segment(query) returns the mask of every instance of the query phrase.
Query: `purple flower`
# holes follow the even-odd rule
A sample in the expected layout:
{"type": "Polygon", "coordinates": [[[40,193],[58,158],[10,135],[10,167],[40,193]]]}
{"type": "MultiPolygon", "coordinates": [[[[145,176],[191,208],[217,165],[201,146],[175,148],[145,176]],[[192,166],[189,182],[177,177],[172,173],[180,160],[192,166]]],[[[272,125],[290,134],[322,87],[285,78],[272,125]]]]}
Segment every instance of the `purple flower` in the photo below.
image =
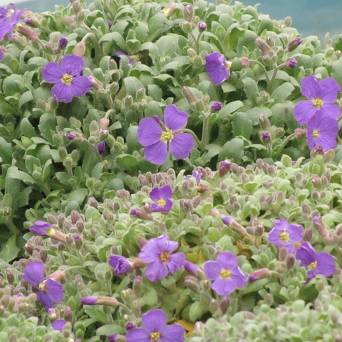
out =
{"type": "Polygon", "coordinates": [[[39,301],[43,304],[46,309],[52,308],[57,304],[63,300],[64,294],[63,285],[58,282],[48,278],[45,280],[45,267],[43,263],[39,261],[31,261],[25,266],[24,270],[23,279],[36,289],[37,297],[39,301]]]}
{"type": "Polygon", "coordinates": [[[128,260],[124,257],[119,255],[111,255],[108,260],[109,264],[112,266],[115,275],[120,276],[127,274],[131,269],[131,265],[128,260]]]}
{"type": "Polygon", "coordinates": [[[6,7],[0,7],[0,41],[4,39],[6,36],[11,39],[12,34],[15,29],[16,26],[20,20],[22,13],[22,11],[18,10],[14,4],[10,4],[6,7]]]}
{"type": "Polygon", "coordinates": [[[148,279],[152,282],[156,282],[164,278],[169,274],[173,274],[184,266],[185,260],[185,256],[183,252],[174,253],[178,248],[179,245],[178,242],[169,240],[167,236],[162,235],[160,237],[149,240],[143,247],[139,254],[139,258],[148,265],[145,274],[148,279]]]}
{"type": "Polygon", "coordinates": [[[204,173],[202,169],[200,168],[195,168],[192,172],[192,176],[195,178],[197,186],[199,183],[200,185],[200,182],[202,178],[204,175],[204,173]]]}
{"type": "Polygon", "coordinates": [[[293,254],[297,251],[295,250],[300,247],[303,237],[303,226],[296,224],[291,224],[285,220],[280,219],[275,221],[272,229],[268,235],[268,241],[272,244],[278,247],[286,248],[289,253],[293,254]]]}
{"type": "Polygon", "coordinates": [[[238,262],[236,257],[233,253],[225,252],[220,252],[217,257],[216,261],[207,261],[204,265],[204,271],[207,278],[213,281],[211,288],[218,294],[222,296],[226,296],[230,294],[236,290],[245,286],[247,281],[247,277],[241,270],[238,266],[238,262]]]}
{"type": "Polygon", "coordinates": [[[80,302],[85,305],[95,305],[97,301],[97,297],[93,296],[87,296],[89,297],[84,297],[80,298],[80,302]]]}
{"type": "Polygon", "coordinates": [[[301,246],[297,251],[296,255],[296,259],[300,261],[302,266],[306,267],[308,271],[308,280],[310,280],[317,275],[322,275],[328,277],[334,274],[336,270],[335,258],[326,252],[319,252],[318,254],[309,242],[303,242],[301,246]]]}
{"type": "Polygon", "coordinates": [[[216,112],[220,111],[222,107],[222,103],[219,101],[216,101],[212,102],[211,106],[211,110],[212,112],[216,112]]]}
{"type": "Polygon", "coordinates": [[[64,329],[64,325],[65,327],[66,321],[64,320],[55,320],[52,324],[53,329],[59,331],[61,331],[61,333],[64,329]]]}
{"type": "Polygon", "coordinates": [[[105,141],[102,141],[96,145],[96,148],[99,154],[103,156],[105,153],[106,149],[106,145],[105,141]]]}
{"type": "Polygon", "coordinates": [[[321,149],[325,152],[331,149],[336,148],[337,144],[336,140],[338,135],[339,127],[338,123],[336,119],[325,115],[324,111],[320,111],[308,122],[307,131],[307,140],[310,150],[317,149],[317,148],[321,149]]]}
{"type": "Polygon", "coordinates": [[[84,96],[91,88],[92,84],[88,77],[82,76],[84,67],[84,62],[81,57],[74,55],[68,55],[63,57],[60,63],[51,62],[44,66],[42,74],[45,81],[54,85],[52,89],[52,95],[57,102],[69,103],[76,97],[84,96]]]}
{"type": "Polygon", "coordinates": [[[339,106],[335,103],[338,95],[341,90],[340,86],[334,78],[327,78],[323,80],[318,80],[313,76],[309,76],[302,79],[301,84],[301,92],[308,100],[301,101],[297,103],[294,109],[294,116],[298,123],[303,125],[307,124],[312,117],[319,111],[323,112],[325,116],[337,119],[339,118],[340,114],[339,106]]]}
{"type": "Polygon", "coordinates": [[[66,48],[68,43],[68,39],[66,37],[62,37],[59,39],[58,48],[61,50],[66,48]]]}
{"type": "Polygon", "coordinates": [[[38,220],[34,222],[34,223],[30,228],[30,232],[36,235],[42,236],[46,236],[50,237],[54,235],[55,231],[52,227],[52,224],[49,223],[45,221],[39,220],[38,220]]]}
{"type": "Polygon", "coordinates": [[[196,275],[199,269],[199,267],[195,264],[191,262],[186,260],[184,264],[184,269],[188,272],[192,274],[196,275]]]}
{"type": "Polygon", "coordinates": [[[139,124],[138,131],[138,138],[139,142],[144,148],[145,159],[154,164],[159,165],[163,164],[166,160],[168,151],[177,159],[186,159],[190,154],[195,144],[193,136],[187,133],[183,133],[183,130],[187,124],[188,114],[179,110],[176,105],[167,105],[164,111],[164,123],[157,116],[142,119],[139,124]]]}
{"type": "Polygon", "coordinates": [[[128,331],[126,337],[128,342],[183,342],[184,338],[185,331],[183,327],[177,324],[167,325],[167,317],[163,310],[158,309],[154,309],[149,311],[142,316],[142,328],[135,328],[128,331]]]}
{"type": "Polygon", "coordinates": [[[150,205],[150,208],[152,212],[157,212],[168,213],[171,209],[173,204],[172,199],[172,189],[170,185],[165,185],[165,186],[158,188],[153,188],[151,192],[150,193],[150,197],[151,199],[154,203],[150,205]]]}
{"type": "Polygon", "coordinates": [[[218,52],[214,52],[206,56],[206,58],[205,67],[209,77],[213,84],[217,86],[221,84],[225,81],[230,77],[230,72],[226,61],[224,56],[220,53],[218,52]]]}

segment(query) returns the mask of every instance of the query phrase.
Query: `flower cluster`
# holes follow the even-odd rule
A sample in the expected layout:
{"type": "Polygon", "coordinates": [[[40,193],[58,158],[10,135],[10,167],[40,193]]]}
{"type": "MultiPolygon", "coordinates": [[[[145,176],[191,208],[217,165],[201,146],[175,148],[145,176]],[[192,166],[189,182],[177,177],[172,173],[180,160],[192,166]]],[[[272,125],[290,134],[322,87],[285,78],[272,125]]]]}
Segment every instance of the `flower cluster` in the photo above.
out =
{"type": "Polygon", "coordinates": [[[339,129],[338,120],[340,116],[340,111],[339,107],[336,103],[337,97],[341,90],[340,86],[334,78],[328,78],[320,80],[313,76],[308,76],[301,80],[301,92],[308,100],[301,101],[297,103],[294,109],[294,116],[298,123],[302,125],[307,125],[307,139],[310,150],[317,149],[321,149],[325,152],[336,147],[336,140],[339,129]]]}

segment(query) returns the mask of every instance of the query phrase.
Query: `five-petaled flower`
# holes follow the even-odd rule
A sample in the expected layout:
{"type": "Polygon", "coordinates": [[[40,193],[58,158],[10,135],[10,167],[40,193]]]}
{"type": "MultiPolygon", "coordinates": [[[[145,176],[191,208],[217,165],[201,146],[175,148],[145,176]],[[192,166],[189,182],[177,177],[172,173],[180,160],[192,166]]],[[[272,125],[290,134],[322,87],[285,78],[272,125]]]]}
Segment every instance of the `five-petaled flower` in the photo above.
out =
{"type": "Polygon", "coordinates": [[[63,285],[58,282],[48,278],[45,278],[45,267],[43,263],[39,261],[31,261],[24,267],[23,279],[33,287],[36,291],[38,299],[44,306],[47,309],[51,308],[63,300],[64,294],[63,285]]]}
{"type": "Polygon", "coordinates": [[[21,18],[22,12],[23,11],[18,10],[14,4],[10,4],[6,7],[0,7],[0,41],[6,38],[6,37],[11,38],[12,34],[21,18]]]}
{"type": "Polygon", "coordinates": [[[340,115],[340,111],[339,107],[336,103],[337,96],[341,90],[340,86],[334,78],[327,78],[322,80],[318,80],[313,76],[307,76],[301,80],[301,92],[308,100],[301,101],[297,103],[294,109],[294,116],[298,123],[302,125],[308,124],[309,120],[315,116],[318,111],[322,111],[325,117],[330,117],[337,120],[340,115]]]}
{"type": "Polygon", "coordinates": [[[63,57],[60,63],[51,62],[44,66],[42,74],[45,81],[54,85],[52,89],[52,95],[57,102],[69,103],[76,97],[84,96],[91,88],[92,84],[88,77],[83,76],[84,62],[81,57],[74,55],[68,55],[63,57]]]}
{"type": "Polygon", "coordinates": [[[301,246],[297,251],[296,255],[296,259],[300,261],[302,266],[306,267],[307,271],[308,280],[310,280],[317,275],[322,275],[328,277],[334,274],[336,270],[336,265],[335,260],[333,256],[326,252],[318,252],[313,248],[309,242],[304,242],[301,246]]]}
{"type": "Polygon", "coordinates": [[[268,239],[270,243],[280,248],[281,247],[287,249],[288,253],[294,254],[301,245],[303,238],[303,226],[296,224],[291,224],[287,221],[283,219],[278,219],[280,220],[275,220],[272,230],[268,233],[268,239]]]}
{"type": "Polygon", "coordinates": [[[142,328],[133,328],[128,331],[126,337],[128,342],[171,342],[184,342],[184,337],[185,331],[183,327],[178,324],[167,325],[167,317],[164,311],[159,309],[153,309],[145,313],[142,317],[142,328]]]}
{"type": "Polygon", "coordinates": [[[337,144],[337,139],[339,128],[337,120],[331,117],[325,115],[324,111],[319,111],[309,122],[307,128],[307,139],[308,145],[311,150],[319,148],[323,150],[323,152],[336,148],[337,144]]]}
{"type": "Polygon", "coordinates": [[[172,189],[170,185],[166,185],[159,188],[153,188],[151,192],[150,193],[150,197],[153,202],[150,206],[151,211],[153,212],[157,212],[168,213],[171,209],[173,204],[172,199],[172,189]]]}
{"type": "Polygon", "coordinates": [[[52,326],[54,330],[61,331],[61,333],[64,329],[66,322],[65,320],[56,320],[52,322],[52,326]]]}
{"type": "Polygon", "coordinates": [[[211,288],[218,294],[222,296],[226,296],[229,295],[236,290],[245,286],[247,282],[247,277],[241,270],[238,266],[238,261],[236,257],[233,253],[225,252],[220,252],[217,257],[215,261],[207,261],[204,265],[204,271],[207,278],[213,281],[211,288]]]}
{"type": "Polygon", "coordinates": [[[220,85],[230,77],[230,74],[229,65],[225,58],[221,53],[217,52],[214,52],[206,56],[205,61],[205,68],[212,83],[217,86],[220,85]]]}
{"type": "Polygon", "coordinates": [[[144,246],[139,254],[139,258],[146,264],[147,264],[147,268],[145,272],[146,277],[152,282],[156,282],[164,278],[169,274],[173,274],[184,266],[185,261],[185,257],[184,253],[180,252],[174,253],[178,248],[179,246],[178,242],[169,240],[170,239],[166,236],[163,235],[156,238],[149,240],[144,246]]]}
{"type": "Polygon", "coordinates": [[[117,276],[121,276],[127,274],[131,269],[132,268],[130,263],[125,257],[118,255],[111,255],[108,260],[109,265],[110,264],[114,271],[114,274],[117,276]]]}
{"type": "Polygon", "coordinates": [[[193,136],[190,134],[182,132],[187,123],[188,115],[186,112],[182,112],[176,105],[167,105],[164,111],[164,123],[156,116],[144,118],[140,121],[138,129],[138,138],[139,142],[144,148],[145,159],[154,164],[159,165],[163,164],[166,160],[168,150],[176,159],[186,159],[190,155],[195,143],[193,136]]]}

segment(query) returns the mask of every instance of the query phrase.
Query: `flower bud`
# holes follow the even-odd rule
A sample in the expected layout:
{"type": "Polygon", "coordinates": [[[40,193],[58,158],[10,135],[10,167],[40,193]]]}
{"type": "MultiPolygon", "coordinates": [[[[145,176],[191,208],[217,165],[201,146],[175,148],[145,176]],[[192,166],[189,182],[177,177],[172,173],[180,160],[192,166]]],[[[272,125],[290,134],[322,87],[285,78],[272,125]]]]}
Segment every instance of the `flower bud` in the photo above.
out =
{"type": "Polygon", "coordinates": [[[185,276],[184,283],[185,287],[186,287],[190,289],[195,292],[199,292],[200,288],[198,281],[198,279],[192,276],[185,276]]]}
{"type": "Polygon", "coordinates": [[[205,31],[207,28],[207,24],[204,22],[199,22],[198,25],[198,30],[201,32],[205,31]]]}
{"type": "Polygon", "coordinates": [[[66,48],[68,43],[68,39],[65,37],[61,37],[59,40],[58,45],[58,49],[61,50],[65,49],[66,48]]]}
{"type": "Polygon", "coordinates": [[[185,96],[189,103],[190,104],[192,105],[198,102],[198,100],[192,92],[189,87],[184,86],[183,85],[182,90],[185,96]]]}
{"type": "Polygon", "coordinates": [[[288,59],[285,63],[287,67],[293,69],[297,67],[298,66],[298,62],[297,59],[293,58],[289,58],[291,59],[288,59]]]}
{"type": "Polygon", "coordinates": [[[231,169],[232,164],[230,160],[225,160],[220,162],[218,167],[219,171],[219,175],[222,177],[228,173],[231,169]]]}
{"type": "Polygon", "coordinates": [[[272,274],[271,270],[270,270],[266,268],[262,268],[253,272],[249,277],[249,281],[252,282],[261,279],[270,277],[272,274]]]}
{"type": "Polygon", "coordinates": [[[270,143],[271,141],[271,136],[269,132],[267,131],[263,131],[262,133],[261,131],[260,137],[261,141],[266,144],[270,143]]]}
{"type": "Polygon", "coordinates": [[[303,40],[298,36],[296,37],[288,43],[287,50],[290,52],[294,50],[300,45],[302,44],[303,40]]]}
{"type": "Polygon", "coordinates": [[[256,40],[256,44],[257,46],[261,51],[263,55],[267,54],[269,52],[271,48],[266,41],[259,37],[257,37],[256,40]]]}
{"type": "Polygon", "coordinates": [[[176,8],[176,4],[174,3],[171,4],[167,6],[163,9],[163,12],[166,17],[170,16],[175,12],[176,8]]]}
{"type": "Polygon", "coordinates": [[[285,248],[280,248],[279,251],[278,257],[279,261],[285,261],[287,257],[288,253],[287,249],[285,248]]]}
{"type": "Polygon", "coordinates": [[[144,220],[152,220],[152,216],[147,212],[144,210],[137,208],[132,208],[130,212],[130,214],[133,218],[134,217],[144,220]]]}
{"type": "Polygon", "coordinates": [[[215,101],[211,103],[211,107],[210,107],[212,112],[217,112],[221,110],[222,108],[222,103],[219,101],[215,101]]]}
{"type": "Polygon", "coordinates": [[[84,57],[86,51],[86,47],[84,42],[83,41],[79,41],[81,42],[78,42],[75,46],[73,50],[73,54],[76,55],[80,57],[84,57]]]}
{"type": "Polygon", "coordinates": [[[18,24],[17,27],[18,32],[20,33],[30,40],[34,42],[38,40],[38,33],[28,26],[20,24],[18,24]]]}
{"type": "Polygon", "coordinates": [[[191,20],[192,22],[193,16],[193,6],[191,4],[187,4],[189,5],[184,6],[184,13],[183,11],[184,18],[185,20],[190,22],[191,20]]]}
{"type": "Polygon", "coordinates": [[[287,269],[291,269],[294,266],[295,262],[295,257],[292,255],[288,255],[286,259],[286,265],[287,269]]]}
{"type": "Polygon", "coordinates": [[[241,57],[240,59],[240,63],[242,67],[249,67],[251,63],[251,62],[248,57],[241,57]]]}

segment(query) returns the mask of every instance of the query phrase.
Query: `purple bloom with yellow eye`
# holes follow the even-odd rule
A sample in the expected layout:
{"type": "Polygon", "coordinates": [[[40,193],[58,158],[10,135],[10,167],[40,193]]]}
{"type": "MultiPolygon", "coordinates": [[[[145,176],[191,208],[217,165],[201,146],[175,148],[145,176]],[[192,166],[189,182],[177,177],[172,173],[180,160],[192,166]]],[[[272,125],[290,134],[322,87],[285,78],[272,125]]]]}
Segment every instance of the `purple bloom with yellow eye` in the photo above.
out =
{"type": "Polygon", "coordinates": [[[171,209],[173,204],[172,199],[172,189],[170,185],[165,185],[165,186],[158,188],[154,188],[150,193],[150,197],[153,202],[150,206],[151,211],[153,212],[157,212],[168,213],[171,209]]]}
{"type": "Polygon", "coordinates": [[[20,20],[22,13],[22,11],[18,10],[14,4],[10,4],[6,7],[0,7],[0,41],[7,37],[11,38],[12,34],[20,20]]]}
{"type": "Polygon", "coordinates": [[[302,79],[301,84],[301,94],[308,99],[297,103],[294,109],[294,116],[298,123],[302,125],[306,125],[310,119],[314,117],[317,112],[322,111],[325,117],[329,117],[334,119],[338,119],[340,115],[340,111],[339,107],[336,103],[337,97],[341,90],[340,86],[334,78],[327,78],[322,80],[318,80],[313,76],[309,76],[302,79]]]}
{"type": "Polygon", "coordinates": [[[129,262],[125,257],[118,255],[111,255],[108,260],[108,262],[111,266],[113,268],[114,272],[115,275],[120,276],[127,274],[131,269],[132,268],[130,263],[129,262]]]}
{"type": "Polygon", "coordinates": [[[303,226],[296,224],[291,224],[285,220],[280,219],[275,221],[272,229],[268,235],[268,241],[272,244],[280,248],[286,248],[290,254],[294,254],[301,245],[303,238],[303,226]]]}
{"type": "Polygon", "coordinates": [[[206,56],[205,61],[205,68],[209,77],[213,84],[217,86],[221,84],[225,81],[230,77],[230,71],[228,65],[228,64],[225,58],[221,53],[217,52],[214,52],[206,56]]]}
{"type": "Polygon", "coordinates": [[[164,123],[157,116],[144,118],[140,121],[138,129],[138,141],[144,148],[145,159],[154,164],[158,165],[162,165],[166,160],[168,152],[177,159],[184,159],[188,158],[195,144],[194,137],[190,134],[182,132],[187,124],[188,116],[187,112],[183,112],[175,105],[167,105],[164,111],[164,123]]]}
{"type": "Polygon", "coordinates": [[[52,95],[57,102],[69,103],[76,97],[84,96],[91,88],[92,84],[88,77],[83,76],[84,62],[81,57],[74,55],[68,55],[63,57],[60,63],[51,62],[44,66],[42,73],[45,81],[54,85],[52,89],[52,95]]]}
{"type": "Polygon", "coordinates": [[[236,290],[245,286],[247,282],[247,277],[241,270],[238,266],[238,261],[236,257],[233,253],[225,252],[220,252],[215,261],[207,261],[204,265],[204,270],[206,277],[212,281],[212,285],[211,287],[218,295],[225,296],[229,295],[236,290]]]}
{"type": "Polygon", "coordinates": [[[310,150],[317,149],[317,148],[321,149],[325,152],[331,149],[335,149],[337,145],[337,139],[339,128],[337,120],[331,117],[325,115],[324,111],[319,111],[308,123],[306,134],[307,134],[307,140],[310,150]]]}
{"type": "Polygon", "coordinates": [[[66,321],[64,320],[55,320],[52,324],[53,329],[61,332],[64,330],[64,325],[65,327],[66,321]]]}
{"type": "Polygon", "coordinates": [[[142,317],[142,328],[133,328],[128,331],[126,336],[127,342],[183,342],[184,340],[185,331],[183,327],[178,324],[167,325],[167,317],[164,311],[159,309],[153,309],[145,313],[142,317]]]}
{"type": "Polygon", "coordinates": [[[175,253],[179,246],[178,242],[169,240],[170,239],[166,236],[163,235],[156,238],[151,239],[145,244],[139,254],[139,258],[146,264],[147,264],[147,268],[145,272],[146,277],[152,282],[156,282],[166,277],[167,275],[172,274],[181,269],[184,265],[186,260],[184,253],[180,252],[175,253]]]}
{"type": "Polygon", "coordinates": [[[42,236],[46,236],[50,237],[54,235],[54,232],[53,225],[45,221],[41,220],[36,220],[30,228],[30,232],[36,235],[42,236]]]}
{"type": "Polygon", "coordinates": [[[23,275],[23,279],[28,283],[36,290],[37,298],[43,305],[47,309],[54,307],[57,304],[61,302],[64,298],[64,292],[63,285],[58,282],[48,278],[45,280],[45,267],[43,263],[39,261],[31,261],[25,266],[23,275]]]}
{"type": "Polygon", "coordinates": [[[322,275],[326,277],[332,276],[336,271],[336,264],[335,260],[333,256],[326,252],[318,252],[313,248],[309,242],[304,242],[301,246],[297,251],[296,255],[296,259],[300,261],[302,266],[306,267],[307,271],[308,281],[315,277],[317,275],[322,275]]]}

